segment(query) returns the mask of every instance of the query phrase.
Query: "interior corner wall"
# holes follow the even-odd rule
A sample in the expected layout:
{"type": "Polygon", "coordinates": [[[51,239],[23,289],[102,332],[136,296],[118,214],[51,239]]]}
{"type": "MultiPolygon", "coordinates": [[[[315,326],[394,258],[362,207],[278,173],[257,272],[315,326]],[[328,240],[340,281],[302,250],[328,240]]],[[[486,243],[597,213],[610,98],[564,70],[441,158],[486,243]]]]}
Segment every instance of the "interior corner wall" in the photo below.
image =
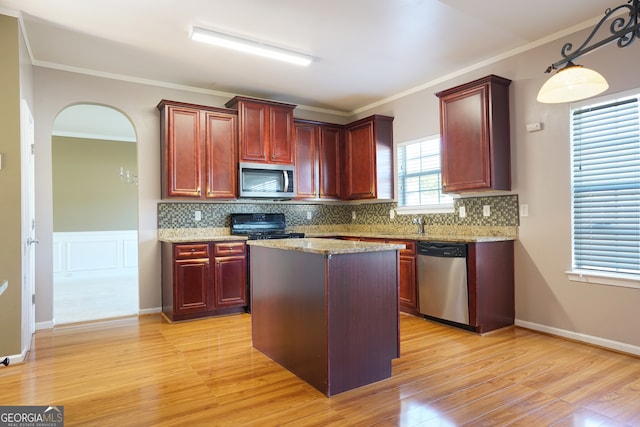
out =
{"type": "MultiPolygon", "coordinates": [[[[394,143],[401,142],[439,133],[439,102],[434,93],[492,74],[511,79],[510,98],[512,192],[518,194],[519,203],[528,205],[529,215],[520,219],[518,238],[515,245],[515,289],[516,321],[538,330],[640,353],[640,334],[636,331],[640,320],[640,289],[609,286],[569,281],[565,272],[571,269],[571,245],[570,104],[542,104],[536,101],[537,91],[549,77],[544,71],[550,63],[559,60],[562,46],[568,41],[578,45],[590,34],[587,29],[472,71],[456,76],[415,93],[359,113],[358,118],[376,113],[394,116],[394,143]],[[526,129],[527,123],[539,123],[543,126],[542,131],[529,133],[526,129]]],[[[579,64],[598,70],[606,77],[610,85],[607,95],[633,90],[640,92],[640,82],[637,71],[640,66],[640,46],[635,44],[621,50],[613,43],[580,58],[579,64]]]]}
{"type": "MultiPolygon", "coordinates": [[[[375,113],[394,116],[394,139],[396,143],[439,133],[438,101],[434,93],[493,73],[510,78],[512,171],[513,193],[518,195],[519,203],[529,205],[529,217],[521,218],[515,256],[516,270],[516,319],[535,325],[640,346],[640,335],[636,332],[640,319],[640,291],[633,289],[570,282],[564,272],[571,267],[571,230],[569,156],[569,104],[540,105],[535,99],[538,90],[548,77],[544,71],[549,64],[559,59],[561,46],[568,41],[580,44],[589,32],[585,30],[489,65],[438,82],[417,92],[356,114],[349,121],[375,113]],[[541,122],[544,130],[533,133],[526,132],[526,123],[541,122]]],[[[50,175],[51,126],[56,115],[65,106],[78,102],[94,102],[113,106],[128,114],[138,132],[139,212],[140,309],[160,307],[160,259],[157,238],[157,211],[160,194],[159,118],[155,106],[162,98],[222,107],[228,98],[118,81],[35,67],[36,169],[37,201],[45,200],[44,208],[37,211],[37,222],[51,228],[51,209],[45,205],[51,200],[50,175]]],[[[637,71],[640,65],[639,45],[632,45],[623,51],[610,44],[582,58],[582,64],[599,70],[610,80],[610,94],[639,87],[637,71]]],[[[37,274],[36,321],[52,319],[52,309],[46,307],[46,298],[51,299],[51,243],[44,234],[37,255],[37,274]]]]}
{"type": "Polygon", "coordinates": [[[16,18],[0,15],[0,89],[0,153],[2,157],[2,167],[0,171],[0,243],[0,281],[8,280],[8,288],[0,297],[0,356],[21,354],[21,308],[22,304],[21,267],[21,196],[20,99],[19,26],[16,18]]]}

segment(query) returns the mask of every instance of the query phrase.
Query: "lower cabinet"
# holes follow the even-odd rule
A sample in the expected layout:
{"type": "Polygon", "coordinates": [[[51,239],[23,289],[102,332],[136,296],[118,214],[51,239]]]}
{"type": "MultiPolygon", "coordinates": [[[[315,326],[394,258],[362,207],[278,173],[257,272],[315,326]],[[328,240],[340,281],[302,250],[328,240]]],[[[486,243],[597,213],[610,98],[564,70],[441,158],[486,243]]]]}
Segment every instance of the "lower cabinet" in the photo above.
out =
{"type": "Polygon", "coordinates": [[[399,270],[399,303],[400,311],[416,315],[419,315],[418,306],[418,291],[416,271],[416,241],[408,240],[385,239],[379,238],[347,238],[343,237],[343,239],[352,239],[364,241],[392,243],[393,244],[404,244],[406,248],[400,251],[399,270]]]}
{"type": "Polygon", "coordinates": [[[247,291],[247,272],[246,245],[244,241],[234,242],[184,243],[162,243],[162,313],[171,321],[177,321],[245,311],[248,304],[247,291]]]}

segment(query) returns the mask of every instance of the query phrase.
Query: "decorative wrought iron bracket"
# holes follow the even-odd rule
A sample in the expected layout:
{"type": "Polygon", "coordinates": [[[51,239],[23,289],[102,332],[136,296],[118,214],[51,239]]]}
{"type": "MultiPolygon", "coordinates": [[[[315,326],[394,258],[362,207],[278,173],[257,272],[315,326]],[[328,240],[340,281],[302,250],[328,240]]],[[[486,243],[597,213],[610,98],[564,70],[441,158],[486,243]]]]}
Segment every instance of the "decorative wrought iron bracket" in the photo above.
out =
{"type": "Polygon", "coordinates": [[[640,0],[628,0],[626,4],[618,6],[613,9],[609,8],[605,11],[605,15],[598,23],[582,45],[572,52],[573,47],[573,43],[567,43],[562,47],[561,54],[563,58],[549,66],[544,73],[559,69],[559,67],[570,62],[574,59],[616,40],[618,47],[622,48],[631,44],[638,38],[640,38],[640,0]],[[609,30],[611,35],[597,42],[590,44],[592,40],[609,19],[611,19],[609,30]],[[623,15],[612,17],[625,9],[628,10],[628,17],[623,15]]]}

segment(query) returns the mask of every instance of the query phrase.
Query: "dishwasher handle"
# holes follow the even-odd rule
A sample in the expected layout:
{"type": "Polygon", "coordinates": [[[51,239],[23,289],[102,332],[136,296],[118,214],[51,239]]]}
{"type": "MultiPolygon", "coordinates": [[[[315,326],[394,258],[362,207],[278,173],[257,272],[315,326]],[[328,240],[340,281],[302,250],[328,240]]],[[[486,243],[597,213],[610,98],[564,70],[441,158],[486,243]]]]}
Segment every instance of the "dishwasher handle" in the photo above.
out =
{"type": "Polygon", "coordinates": [[[435,242],[419,242],[417,248],[418,255],[439,257],[460,258],[465,258],[467,255],[467,243],[435,242]]]}

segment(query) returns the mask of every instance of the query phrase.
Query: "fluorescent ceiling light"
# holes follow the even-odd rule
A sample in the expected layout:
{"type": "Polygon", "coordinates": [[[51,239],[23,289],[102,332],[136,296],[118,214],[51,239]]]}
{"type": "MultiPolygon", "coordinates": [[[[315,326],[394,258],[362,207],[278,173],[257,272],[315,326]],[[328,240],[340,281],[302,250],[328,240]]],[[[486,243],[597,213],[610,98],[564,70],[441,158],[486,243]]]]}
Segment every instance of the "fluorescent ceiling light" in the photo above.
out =
{"type": "Polygon", "coordinates": [[[217,32],[196,27],[192,27],[191,38],[193,40],[252,54],[303,66],[308,66],[313,60],[312,56],[265,44],[217,32]]]}

